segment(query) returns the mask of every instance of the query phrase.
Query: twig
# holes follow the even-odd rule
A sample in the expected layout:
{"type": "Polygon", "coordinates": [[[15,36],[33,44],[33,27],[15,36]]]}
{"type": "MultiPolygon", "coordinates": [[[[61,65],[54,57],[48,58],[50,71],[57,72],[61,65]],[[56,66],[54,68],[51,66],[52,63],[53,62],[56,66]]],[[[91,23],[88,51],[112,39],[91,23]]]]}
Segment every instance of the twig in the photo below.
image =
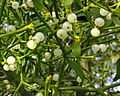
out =
{"type": "Polygon", "coordinates": [[[16,34],[22,31],[26,31],[25,30],[33,28],[33,24],[32,23],[28,25],[27,25],[22,28],[19,29],[15,31],[4,34],[2,34],[1,33],[0,38],[14,34],[16,34]]]}

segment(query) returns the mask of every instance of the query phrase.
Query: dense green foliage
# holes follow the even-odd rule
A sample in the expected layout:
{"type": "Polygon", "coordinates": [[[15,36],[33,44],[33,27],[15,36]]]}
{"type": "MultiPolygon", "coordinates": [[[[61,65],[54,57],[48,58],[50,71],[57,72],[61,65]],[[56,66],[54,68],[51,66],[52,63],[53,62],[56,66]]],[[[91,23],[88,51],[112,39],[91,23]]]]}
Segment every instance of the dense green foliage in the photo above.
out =
{"type": "Polygon", "coordinates": [[[116,0],[0,0],[0,96],[115,96],[119,96],[120,86],[120,35],[120,2],[116,0]]]}

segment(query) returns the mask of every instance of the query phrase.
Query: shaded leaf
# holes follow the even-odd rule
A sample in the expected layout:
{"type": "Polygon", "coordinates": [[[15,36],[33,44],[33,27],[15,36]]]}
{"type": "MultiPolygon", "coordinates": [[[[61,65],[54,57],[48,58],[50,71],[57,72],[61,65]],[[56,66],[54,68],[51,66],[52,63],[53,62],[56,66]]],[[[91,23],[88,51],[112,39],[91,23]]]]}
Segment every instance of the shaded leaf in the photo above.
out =
{"type": "Polygon", "coordinates": [[[116,9],[112,9],[113,14],[119,16],[120,18],[120,8],[116,9]]]}
{"type": "Polygon", "coordinates": [[[117,62],[116,67],[117,71],[116,69],[116,72],[117,73],[114,79],[115,82],[116,80],[120,79],[120,58],[117,62]]]}
{"type": "Polygon", "coordinates": [[[64,5],[65,6],[70,6],[73,2],[73,0],[62,0],[62,2],[64,5]]]}
{"type": "Polygon", "coordinates": [[[117,16],[112,16],[113,23],[116,25],[120,25],[120,18],[117,16]]]}
{"type": "Polygon", "coordinates": [[[1,18],[3,14],[4,7],[6,3],[6,0],[0,0],[0,24],[1,22],[1,18]]]}
{"type": "Polygon", "coordinates": [[[33,0],[34,5],[37,10],[41,11],[43,8],[44,7],[43,0],[33,0]]]}
{"type": "Polygon", "coordinates": [[[70,60],[69,65],[74,71],[75,69],[76,74],[83,80],[85,79],[85,77],[84,73],[80,64],[80,62],[74,62],[76,61],[72,62],[70,60]]]}

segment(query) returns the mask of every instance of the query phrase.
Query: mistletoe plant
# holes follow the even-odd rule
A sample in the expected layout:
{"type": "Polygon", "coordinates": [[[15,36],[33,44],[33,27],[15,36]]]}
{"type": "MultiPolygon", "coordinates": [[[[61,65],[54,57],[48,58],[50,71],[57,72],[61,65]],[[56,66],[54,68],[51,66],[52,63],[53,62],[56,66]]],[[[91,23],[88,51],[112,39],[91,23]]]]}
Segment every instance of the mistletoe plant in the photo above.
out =
{"type": "Polygon", "coordinates": [[[0,0],[0,96],[119,96],[120,87],[120,2],[115,0],[0,0]]]}

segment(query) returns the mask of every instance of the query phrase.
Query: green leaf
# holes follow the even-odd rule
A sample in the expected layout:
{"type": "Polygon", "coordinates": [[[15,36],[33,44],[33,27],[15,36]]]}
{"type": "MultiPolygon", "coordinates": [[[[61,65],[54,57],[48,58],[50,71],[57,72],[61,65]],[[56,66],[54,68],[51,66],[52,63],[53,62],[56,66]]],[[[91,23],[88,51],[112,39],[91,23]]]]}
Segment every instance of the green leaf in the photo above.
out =
{"type": "Polygon", "coordinates": [[[44,7],[43,0],[33,0],[34,5],[37,10],[41,11],[43,8],[44,7]]]}
{"type": "Polygon", "coordinates": [[[84,73],[80,64],[80,63],[79,59],[78,62],[73,61],[72,63],[70,60],[69,65],[76,73],[83,81],[85,78],[85,77],[84,73]]]}
{"type": "Polygon", "coordinates": [[[116,66],[117,70],[117,72],[115,73],[117,73],[114,79],[115,82],[116,80],[120,79],[120,58],[117,62],[116,66]]]}
{"type": "Polygon", "coordinates": [[[100,16],[99,9],[100,8],[90,8],[88,14],[90,15],[88,16],[99,17],[100,16]]]}
{"type": "Polygon", "coordinates": [[[116,25],[120,25],[120,18],[117,16],[112,16],[113,23],[116,25]]]}
{"type": "Polygon", "coordinates": [[[75,0],[75,1],[78,5],[81,1],[82,0],[75,0]]]}
{"type": "Polygon", "coordinates": [[[112,9],[112,14],[116,15],[120,17],[120,8],[116,9],[112,9]]]}
{"type": "Polygon", "coordinates": [[[113,22],[111,21],[113,20],[105,20],[105,23],[104,28],[107,27],[111,26],[113,22]]]}
{"type": "Polygon", "coordinates": [[[73,2],[73,0],[62,0],[62,2],[64,5],[65,6],[70,6],[73,2]]]}
{"type": "Polygon", "coordinates": [[[0,22],[1,24],[1,20],[3,13],[6,2],[6,0],[1,0],[0,3],[0,22]]]}
{"type": "Polygon", "coordinates": [[[80,57],[81,52],[80,43],[78,42],[74,42],[72,46],[72,55],[76,57],[80,57]]]}

